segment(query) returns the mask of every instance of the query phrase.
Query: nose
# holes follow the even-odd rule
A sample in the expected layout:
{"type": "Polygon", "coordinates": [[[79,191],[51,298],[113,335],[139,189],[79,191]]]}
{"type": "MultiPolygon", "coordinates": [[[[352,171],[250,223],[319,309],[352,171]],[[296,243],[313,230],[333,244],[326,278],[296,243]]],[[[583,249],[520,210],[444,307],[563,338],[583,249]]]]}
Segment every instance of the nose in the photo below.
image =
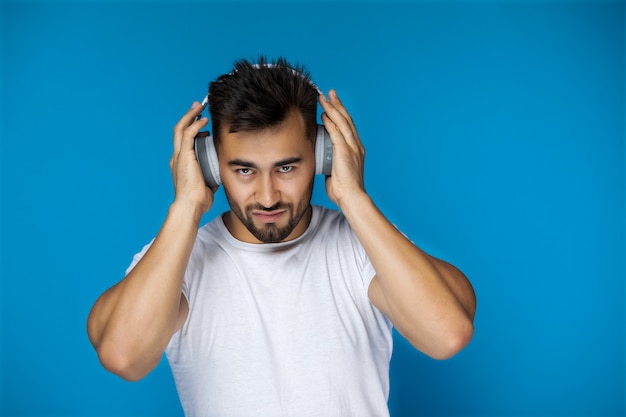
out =
{"type": "Polygon", "coordinates": [[[280,193],[276,186],[274,179],[271,175],[263,175],[259,180],[257,189],[255,195],[256,202],[267,208],[271,207],[278,203],[280,199],[280,193]]]}

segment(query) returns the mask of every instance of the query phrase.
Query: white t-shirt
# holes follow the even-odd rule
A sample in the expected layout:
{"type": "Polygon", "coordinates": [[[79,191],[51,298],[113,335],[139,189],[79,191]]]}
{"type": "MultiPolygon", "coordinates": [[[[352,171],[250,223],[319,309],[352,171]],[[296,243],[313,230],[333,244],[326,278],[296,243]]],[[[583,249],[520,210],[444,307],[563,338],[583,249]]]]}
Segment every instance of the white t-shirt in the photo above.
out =
{"type": "Polygon", "coordinates": [[[392,324],[368,299],[368,286],[376,273],[364,250],[341,213],[314,205],[310,225],[303,235],[292,241],[274,244],[248,244],[235,239],[227,230],[220,216],[200,229],[185,276],[183,292],[189,303],[189,315],[181,330],[173,335],[166,352],[186,416],[250,417],[388,416],[389,366],[392,349],[392,324]]]}

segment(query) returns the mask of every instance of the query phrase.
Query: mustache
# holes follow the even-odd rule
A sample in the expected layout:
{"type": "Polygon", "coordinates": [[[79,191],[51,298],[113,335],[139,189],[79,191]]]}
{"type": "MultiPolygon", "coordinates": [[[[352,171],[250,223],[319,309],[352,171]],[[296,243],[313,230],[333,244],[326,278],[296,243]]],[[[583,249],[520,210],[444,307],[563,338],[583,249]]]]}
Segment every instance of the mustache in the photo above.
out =
{"type": "Polygon", "coordinates": [[[246,208],[248,212],[253,211],[265,211],[270,212],[275,210],[286,209],[290,209],[291,205],[286,203],[280,202],[277,203],[270,207],[266,207],[260,204],[256,204],[250,205],[246,208]]]}

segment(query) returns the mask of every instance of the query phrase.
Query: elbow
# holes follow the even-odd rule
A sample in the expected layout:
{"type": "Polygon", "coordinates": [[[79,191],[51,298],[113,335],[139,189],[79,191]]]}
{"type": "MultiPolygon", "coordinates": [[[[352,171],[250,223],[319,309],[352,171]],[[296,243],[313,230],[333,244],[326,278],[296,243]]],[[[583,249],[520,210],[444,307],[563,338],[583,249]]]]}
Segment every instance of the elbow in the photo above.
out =
{"type": "Polygon", "coordinates": [[[474,329],[472,321],[468,320],[458,324],[453,329],[449,329],[439,340],[436,347],[429,354],[430,357],[437,360],[446,360],[452,358],[465,348],[470,342],[473,337],[474,329]]]}
{"type": "Polygon", "coordinates": [[[132,356],[129,349],[125,348],[118,343],[114,343],[111,339],[105,336],[103,331],[99,331],[90,316],[87,328],[88,337],[96,352],[100,363],[106,370],[128,381],[134,382],[139,380],[146,376],[152,368],[142,371],[137,365],[138,361],[134,360],[132,356]]]}
{"type": "Polygon", "coordinates": [[[470,320],[462,320],[444,328],[439,327],[437,331],[428,336],[421,332],[415,332],[411,335],[407,334],[406,337],[413,347],[435,360],[446,360],[451,358],[456,355],[466,347],[470,342],[473,336],[474,330],[473,322],[470,320]]]}
{"type": "Polygon", "coordinates": [[[148,365],[141,363],[130,355],[125,353],[119,349],[103,343],[97,350],[98,358],[103,367],[108,371],[116,375],[129,382],[135,382],[140,380],[146,376],[156,365],[158,362],[148,365]]]}

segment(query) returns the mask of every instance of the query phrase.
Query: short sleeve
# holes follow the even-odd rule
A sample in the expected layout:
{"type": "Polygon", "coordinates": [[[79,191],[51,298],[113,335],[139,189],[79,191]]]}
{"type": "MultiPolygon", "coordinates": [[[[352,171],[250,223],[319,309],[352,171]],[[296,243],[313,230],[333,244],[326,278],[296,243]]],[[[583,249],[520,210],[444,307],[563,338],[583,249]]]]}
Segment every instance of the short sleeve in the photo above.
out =
{"type": "Polygon", "coordinates": [[[143,257],[149,249],[154,241],[154,238],[152,241],[144,246],[141,251],[134,255],[134,256],[131,263],[128,267],[125,272],[125,275],[128,275],[137,264],[143,257]]]}

